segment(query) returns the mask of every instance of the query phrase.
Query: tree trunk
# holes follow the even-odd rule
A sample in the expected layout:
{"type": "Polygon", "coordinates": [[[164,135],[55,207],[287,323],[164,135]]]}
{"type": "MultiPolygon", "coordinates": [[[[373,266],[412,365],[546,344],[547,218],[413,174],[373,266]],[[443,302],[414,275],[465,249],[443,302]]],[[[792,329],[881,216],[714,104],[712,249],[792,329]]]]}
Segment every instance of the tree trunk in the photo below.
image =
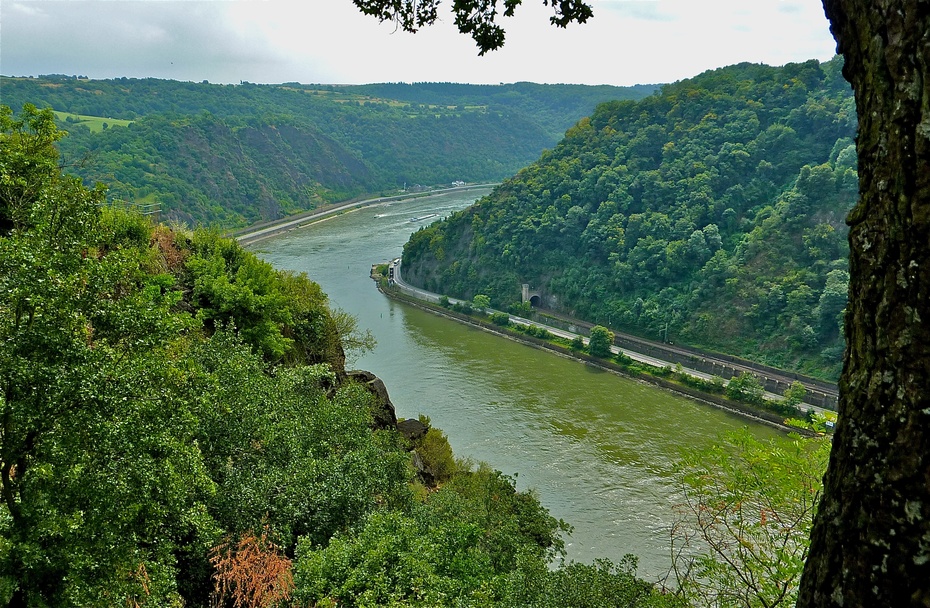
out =
{"type": "Polygon", "coordinates": [[[859,119],[858,150],[861,200],[849,215],[851,259],[849,301],[845,317],[847,346],[840,386],[839,417],[830,464],[825,477],[824,494],[813,528],[811,549],[802,580],[798,606],[930,607],[930,0],[822,0],[840,51],[845,57],[844,74],[854,88],[859,119]]]}

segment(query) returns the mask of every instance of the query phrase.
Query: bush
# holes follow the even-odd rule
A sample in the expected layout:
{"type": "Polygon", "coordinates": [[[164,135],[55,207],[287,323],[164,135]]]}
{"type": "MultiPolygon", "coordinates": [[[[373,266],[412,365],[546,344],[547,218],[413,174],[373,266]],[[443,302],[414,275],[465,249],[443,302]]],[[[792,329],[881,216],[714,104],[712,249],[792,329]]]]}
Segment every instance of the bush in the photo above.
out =
{"type": "Polygon", "coordinates": [[[491,301],[489,296],[483,294],[479,294],[474,296],[472,303],[473,308],[478,311],[483,312],[491,306],[491,301]]]}
{"type": "Polygon", "coordinates": [[[515,302],[508,306],[508,311],[512,314],[524,317],[529,317],[532,312],[532,305],[528,302],[515,302]]]}
{"type": "Polygon", "coordinates": [[[591,565],[572,562],[554,570],[528,560],[521,561],[517,572],[508,577],[503,605],[508,607],[523,606],[570,606],[574,608],[660,608],[685,607],[684,602],[674,594],[663,594],[652,585],[636,577],[637,560],[633,555],[627,555],[617,564],[605,559],[597,559],[591,565]]]}
{"type": "Polygon", "coordinates": [[[756,376],[749,372],[743,372],[737,377],[730,380],[726,387],[725,392],[726,396],[731,399],[753,404],[759,405],[763,403],[764,389],[760,381],[756,376]]]}
{"type": "Polygon", "coordinates": [[[498,313],[493,313],[490,318],[491,322],[498,326],[507,327],[511,325],[510,319],[508,314],[500,312],[498,313]]]}
{"type": "Polygon", "coordinates": [[[596,326],[591,329],[588,348],[591,355],[596,357],[607,358],[611,357],[611,347],[614,340],[614,333],[602,326],[596,326]]]}
{"type": "Polygon", "coordinates": [[[614,361],[618,364],[622,366],[627,367],[633,364],[634,360],[630,357],[621,351],[614,356],[614,361]]]}
{"type": "Polygon", "coordinates": [[[687,385],[707,393],[720,394],[724,393],[724,387],[722,379],[716,376],[709,380],[683,373],[676,373],[677,380],[683,384],[687,385]]]}
{"type": "Polygon", "coordinates": [[[457,302],[451,306],[451,310],[467,315],[473,314],[473,309],[470,303],[466,302],[457,302]]]}
{"type": "Polygon", "coordinates": [[[784,400],[785,405],[793,406],[795,407],[802,403],[806,395],[806,390],[803,384],[795,380],[784,393],[785,401],[784,400]]]}
{"type": "Polygon", "coordinates": [[[438,484],[449,480],[457,469],[451,446],[446,435],[441,430],[431,427],[421,439],[416,447],[416,451],[422,460],[425,467],[433,477],[434,481],[438,484]]]}
{"type": "Polygon", "coordinates": [[[673,369],[669,366],[660,367],[651,367],[650,373],[655,376],[663,378],[667,378],[673,374],[673,369]]]}

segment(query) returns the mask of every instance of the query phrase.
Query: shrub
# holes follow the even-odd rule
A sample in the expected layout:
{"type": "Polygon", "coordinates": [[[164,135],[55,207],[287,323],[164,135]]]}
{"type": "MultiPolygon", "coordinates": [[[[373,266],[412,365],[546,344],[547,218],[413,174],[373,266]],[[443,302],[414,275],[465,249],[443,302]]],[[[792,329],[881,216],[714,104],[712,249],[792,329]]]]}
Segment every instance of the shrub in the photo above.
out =
{"type": "Polygon", "coordinates": [[[499,312],[491,315],[490,319],[492,323],[499,326],[506,327],[511,325],[510,319],[508,313],[499,312]]]}
{"type": "Polygon", "coordinates": [[[725,389],[725,393],[728,398],[741,401],[752,404],[762,404],[763,400],[764,390],[760,381],[756,376],[749,372],[743,372],[738,376],[730,380],[725,389]]]}
{"type": "Polygon", "coordinates": [[[483,294],[479,294],[474,296],[472,303],[473,308],[478,311],[483,312],[491,306],[491,301],[489,296],[483,294]]]}
{"type": "Polygon", "coordinates": [[[591,329],[588,348],[591,355],[596,357],[607,358],[611,357],[611,348],[614,338],[614,333],[602,326],[596,326],[591,329]]]}
{"type": "Polygon", "coordinates": [[[441,430],[431,427],[418,443],[416,450],[423,462],[425,467],[430,473],[437,484],[449,480],[456,471],[456,465],[452,450],[447,437],[441,430]]]}
{"type": "Polygon", "coordinates": [[[508,311],[512,314],[524,317],[528,317],[532,312],[532,305],[528,302],[515,302],[508,306],[508,311]]]}
{"type": "Polygon", "coordinates": [[[621,351],[614,356],[614,361],[618,364],[625,367],[632,365],[635,361],[633,359],[621,351]]]}

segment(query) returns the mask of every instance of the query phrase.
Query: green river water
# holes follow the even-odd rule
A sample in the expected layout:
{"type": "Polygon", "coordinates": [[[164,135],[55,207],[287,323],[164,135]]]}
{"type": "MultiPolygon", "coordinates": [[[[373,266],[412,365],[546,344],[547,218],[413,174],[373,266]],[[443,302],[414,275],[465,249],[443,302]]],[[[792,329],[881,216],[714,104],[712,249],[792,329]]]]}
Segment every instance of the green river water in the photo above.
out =
{"type": "Polygon", "coordinates": [[[413,223],[410,219],[434,213],[441,217],[472,203],[480,193],[466,192],[371,206],[258,243],[250,247],[278,268],[304,272],[323,286],[333,306],[357,315],[360,325],[371,330],[378,342],[375,350],[349,363],[349,367],[370,370],[385,381],[399,417],[430,416],[433,425],[445,430],[457,455],[483,461],[508,474],[517,474],[519,488],[534,488],[549,511],[573,525],[574,533],[566,539],[568,558],[585,562],[601,556],[616,560],[630,552],[640,557],[640,574],[648,579],[662,576],[669,566],[668,531],[679,499],[669,473],[680,453],[709,445],[723,432],[747,426],[760,437],[769,437],[777,431],[673,394],[545,352],[386,299],[369,278],[370,265],[399,256],[410,233],[435,218],[413,223]]]}

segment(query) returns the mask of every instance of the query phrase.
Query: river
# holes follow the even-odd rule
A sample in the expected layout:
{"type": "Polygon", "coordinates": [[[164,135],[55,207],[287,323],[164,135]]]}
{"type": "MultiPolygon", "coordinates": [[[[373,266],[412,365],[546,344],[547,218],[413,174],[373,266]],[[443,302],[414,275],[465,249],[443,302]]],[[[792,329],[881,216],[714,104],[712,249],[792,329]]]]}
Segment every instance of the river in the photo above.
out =
{"type": "Polygon", "coordinates": [[[378,347],[350,363],[350,367],[370,370],[385,381],[399,417],[430,416],[433,425],[445,430],[457,456],[484,461],[507,474],[517,475],[519,488],[533,488],[551,513],[575,526],[573,534],[565,540],[569,559],[588,562],[599,556],[617,560],[629,552],[639,556],[639,575],[653,579],[665,574],[669,564],[668,533],[678,498],[669,473],[683,450],[696,450],[714,441],[722,432],[747,426],[760,437],[775,435],[776,431],[691,400],[448,320],[384,298],[369,278],[370,265],[399,256],[411,232],[436,218],[415,222],[410,219],[435,214],[441,217],[470,204],[483,193],[472,191],[370,206],[259,243],[251,248],[277,268],[305,272],[325,289],[333,306],[358,316],[360,326],[372,330],[378,347]]]}

